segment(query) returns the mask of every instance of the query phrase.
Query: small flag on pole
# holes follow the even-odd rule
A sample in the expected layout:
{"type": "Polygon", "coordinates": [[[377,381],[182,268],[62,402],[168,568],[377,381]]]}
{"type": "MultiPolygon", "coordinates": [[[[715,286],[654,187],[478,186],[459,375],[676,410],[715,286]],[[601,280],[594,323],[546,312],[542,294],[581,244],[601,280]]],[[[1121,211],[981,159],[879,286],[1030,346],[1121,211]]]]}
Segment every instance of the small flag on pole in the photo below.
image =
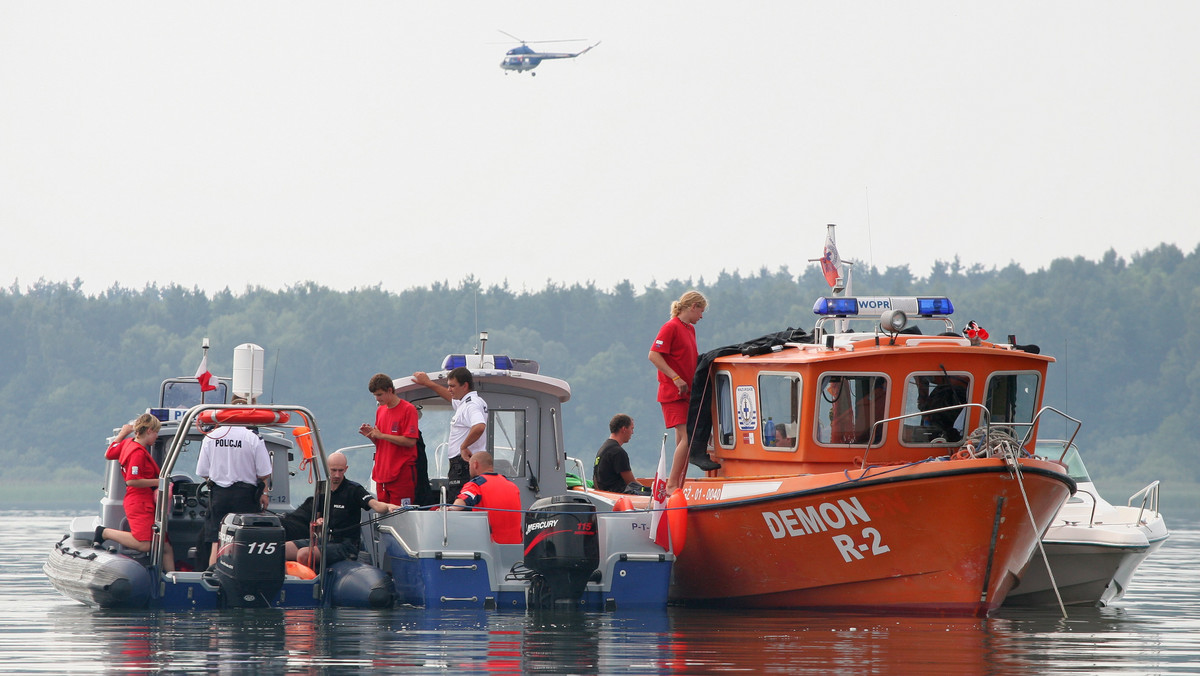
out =
{"type": "Polygon", "coordinates": [[[834,239],[831,227],[825,242],[823,254],[820,260],[822,271],[827,282],[832,287],[836,287],[841,262],[834,239]]]}
{"type": "Polygon", "coordinates": [[[667,500],[666,487],[668,472],[668,467],[666,457],[666,443],[667,435],[664,434],[662,447],[660,453],[660,460],[652,487],[652,512],[650,530],[650,539],[665,550],[670,550],[669,519],[665,518],[665,513],[667,500]]]}
{"type": "Polygon", "coordinates": [[[205,353],[194,377],[199,381],[202,392],[212,391],[217,389],[216,385],[210,384],[212,376],[208,369],[207,362],[207,353],[205,353]]]}

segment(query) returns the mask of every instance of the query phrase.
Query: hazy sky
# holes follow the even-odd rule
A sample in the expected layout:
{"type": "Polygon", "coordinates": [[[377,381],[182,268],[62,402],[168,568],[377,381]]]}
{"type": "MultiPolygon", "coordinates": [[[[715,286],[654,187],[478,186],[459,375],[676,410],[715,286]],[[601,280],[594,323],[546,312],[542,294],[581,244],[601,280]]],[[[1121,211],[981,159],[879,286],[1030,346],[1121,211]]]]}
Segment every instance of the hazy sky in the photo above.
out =
{"type": "Polygon", "coordinates": [[[140,290],[148,282],[240,291],[250,284],[279,288],[309,279],[340,290],[373,285],[396,291],[473,274],[484,283],[537,291],[548,282],[645,283],[789,267],[795,274],[821,251],[825,223],[837,223],[840,251],[883,267],[906,264],[923,276],[936,259],[1036,269],[1063,255],[1097,259],[1111,247],[1124,257],[1168,241],[1190,253],[1200,240],[1200,47],[1200,2],[561,2],[56,2],[3,0],[0,11],[0,286],[80,278],[92,294],[117,283],[140,290]],[[498,66],[507,45],[497,28],[531,40],[586,38],[603,44],[577,60],[545,63],[530,75],[505,74],[498,66]]]}

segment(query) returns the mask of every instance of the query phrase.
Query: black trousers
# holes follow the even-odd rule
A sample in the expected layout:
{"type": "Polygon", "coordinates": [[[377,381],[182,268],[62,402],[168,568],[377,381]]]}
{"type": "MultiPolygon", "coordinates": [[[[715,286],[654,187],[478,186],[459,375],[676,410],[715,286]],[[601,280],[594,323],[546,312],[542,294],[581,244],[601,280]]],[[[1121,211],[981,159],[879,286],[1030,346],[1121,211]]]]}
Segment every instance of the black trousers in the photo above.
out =
{"type": "Polygon", "coordinates": [[[447,500],[452,504],[465,483],[470,480],[469,462],[460,456],[457,456],[450,459],[447,474],[447,500]]]}
{"type": "Polygon", "coordinates": [[[260,493],[257,485],[241,482],[237,482],[228,487],[222,487],[214,483],[211,484],[210,504],[205,524],[205,538],[207,542],[218,542],[221,521],[229,513],[259,513],[261,509],[259,498],[260,493]]]}

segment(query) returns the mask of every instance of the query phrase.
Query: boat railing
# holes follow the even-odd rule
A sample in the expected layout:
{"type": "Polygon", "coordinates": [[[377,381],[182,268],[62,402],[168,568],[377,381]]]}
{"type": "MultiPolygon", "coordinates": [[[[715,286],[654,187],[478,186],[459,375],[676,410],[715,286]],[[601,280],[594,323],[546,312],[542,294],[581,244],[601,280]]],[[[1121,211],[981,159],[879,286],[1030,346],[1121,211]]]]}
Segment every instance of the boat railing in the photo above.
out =
{"type": "Polygon", "coordinates": [[[1073,444],[1074,440],[1081,428],[1082,424],[1081,420],[1075,418],[1051,406],[1045,406],[1038,411],[1029,423],[1010,422],[1006,424],[1016,428],[1025,428],[1025,433],[1021,441],[1021,446],[1025,446],[1029,441],[1033,433],[1043,414],[1049,412],[1057,414],[1069,421],[1075,423],[1075,430],[1063,445],[1063,450],[1058,460],[1062,463],[1073,444]]]}
{"type": "Polygon", "coordinates": [[[1137,523],[1143,525],[1147,523],[1143,518],[1148,506],[1152,513],[1158,514],[1159,485],[1160,481],[1156,480],[1151,483],[1132,495],[1127,502],[1127,506],[1132,507],[1134,501],[1140,498],[1141,502],[1137,523]]]}
{"type": "Polygon", "coordinates": [[[1091,511],[1089,516],[1088,527],[1090,528],[1094,526],[1095,522],[1095,513],[1099,500],[1099,495],[1085,489],[1077,489],[1077,494],[1082,493],[1091,497],[1091,511]]]}
{"type": "MultiPolygon", "coordinates": [[[[445,451],[448,446],[448,440],[436,446],[434,454],[434,466],[435,472],[434,476],[439,477],[447,476],[447,473],[443,471],[442,465],[443,461],[447,459],[445,451]]],[[[442,501],[444,504],[444,495],[442,501]]]]}
{"type": "MultiPolygon", "coordinates": [[[[165,520],[171,511],[168,502],[173,471],[188,441],[186,431],[199,423],[200,413],[212,410],[243,410],[266,411],[299,415],[301,419],[299,424],[288,422],[264,424],[260,423],[226,421],[217,424],[225,426],[251,426],[294,429],[304,425],[310,429],[313,446],[313,460],[321,477],[316,490],[328,494],[329,490],[327,458],[318,425],[312,412],[304,406],[271,404],[233,405],[214,403],[196,405],[187,410],[178,421],[178,432],[174,435],[161,464],[158,495],[156,499],[156,522],[162,520],[164,524],[154,529],[151,544],[151,558],[157,575],[160,570],[167,535],[165,520]]],[[[319,596],[323,593],[326,582],[324,557],[318,563],[315,593],[319,596]]],[[[329,529],[322,529],[319,546],[323,551],[326,547],[329,529]]],[[[329,523],[330,500],[324,499],[323,522],[329,523]]]]}
{"type": "Polygon", "coordinates": [[[578,467],[579,473],[579,477],[581,481],[581,486],[584,493],[588,492],[587,481],[585,471],[585,466],[582,460],[568,456],[566,458],[569,463],[572,463],[578,467]]]}
{"type": "Polygon", "coordinates": [[[908,413],[879,420],[874,423],[867,441],[866,452],[863,457],[863,464],[866,465],[867,455],[871,449],[883,443],[876,444],[873,439],[882,438],[880,427],[896,421],[904,420],[909,418],[926,416],[935,413],[950,411],[959,411],[970,408],[978,408],[981,412],[982,427],[985,431],[979,447],[985,447],[991,433],[990,412],[986,407],[978,403],[965,403],[930,409],[908,413]]]}

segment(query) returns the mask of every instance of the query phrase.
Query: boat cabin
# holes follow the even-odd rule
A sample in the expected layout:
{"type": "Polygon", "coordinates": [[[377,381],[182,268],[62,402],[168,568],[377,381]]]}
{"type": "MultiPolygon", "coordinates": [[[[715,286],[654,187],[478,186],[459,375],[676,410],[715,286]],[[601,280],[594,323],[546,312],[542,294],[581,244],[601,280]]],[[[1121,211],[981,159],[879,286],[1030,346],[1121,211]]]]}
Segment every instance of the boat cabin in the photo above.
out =
{"type": "Polygon", "coordinates": [[[1054,359],[1038,354],[1034,346],[990,342],[956,333],[950,317],[954,310],[949,298],[903,297],[819,298],[813,310],[819,316],[810,342],[787,343],[766,354],[718,357],[709,372],[713,396],[711,450],[721,466],[716,476],[744,476],[827,472],[873,465],[910,462],[955,453],[978,427],[990,423],[994,429],[1008,428],[1033,453],[1035,417],[1040,408],[1047,367],[1054,359]]]}
{"type": "MultiPolygon", "coordinates": [[[[486,448],[493,456],[495,471],[508,477],[520,488],[523,508],[528,508],[539,496],[560,494],[565,488],[565,473],[582,469],[569,466],[564,450],[561,407],[571,396],[570,386],[565,381],[540,374],[538,362],[499,355],[458,355],[446,356],[440,371],[428,373],[431,379],[444,383],[451,370],[464,365],[472,371],[475,389],[487,404],[486,448]]],[[[452,404],[430,389],[418,384],[410,376],[394,379],[397,396],[416,404],[420,418],[420,428],[425,442],[431,486],[438,495],[445,485],[450,455],[447,446],[450,422],[453,412],[452,404]]],[[[442,502],[453,502],[456,496],[448,494],[442,502]]]]}

